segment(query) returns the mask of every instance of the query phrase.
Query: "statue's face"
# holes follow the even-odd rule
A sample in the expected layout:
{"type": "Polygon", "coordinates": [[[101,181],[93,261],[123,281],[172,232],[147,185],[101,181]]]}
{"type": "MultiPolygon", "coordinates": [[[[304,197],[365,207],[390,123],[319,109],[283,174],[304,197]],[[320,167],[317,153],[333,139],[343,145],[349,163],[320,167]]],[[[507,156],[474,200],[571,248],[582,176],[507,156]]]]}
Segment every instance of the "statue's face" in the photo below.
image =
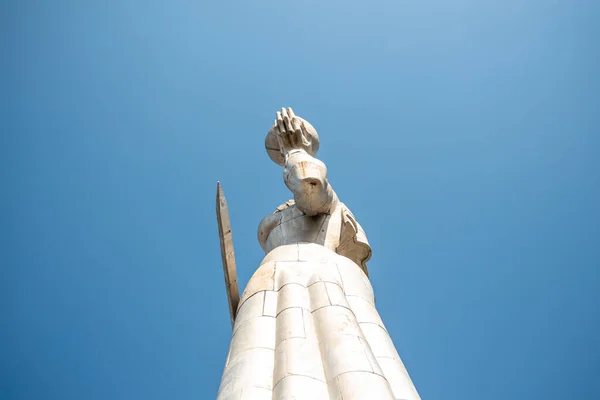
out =
{"type": "Polygon", "coordinates": [[[327,181],[327,169],[324,163],[303,151],[300,151],[290,156],[285,163],[284,176],[284,180],[287,187],[293,192],[297,207],[308,215],[313,215],[323,210],[319,209],[334,195],[327,181]]]}

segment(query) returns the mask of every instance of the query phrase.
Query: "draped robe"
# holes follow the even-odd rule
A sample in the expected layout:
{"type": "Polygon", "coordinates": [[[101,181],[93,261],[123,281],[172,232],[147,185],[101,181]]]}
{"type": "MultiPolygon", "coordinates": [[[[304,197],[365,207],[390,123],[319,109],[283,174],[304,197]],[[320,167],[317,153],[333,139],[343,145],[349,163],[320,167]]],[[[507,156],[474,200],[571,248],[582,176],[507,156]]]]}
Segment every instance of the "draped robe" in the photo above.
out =
{"type": "Polygon", "coordinates": [[[308,216],[296,208],[293,201],[288,201],[261,222],[258,233],[259,241],[266,254],[259,267],[248,282],[239,304],[230,347],[218,395],[218,400],[257,399],[378,399],[398,399],[415,400],[419,397],[377,311],[366,265],[371,250],[364,232],[347,207],[339,201],[328,214],[308,216]]]}

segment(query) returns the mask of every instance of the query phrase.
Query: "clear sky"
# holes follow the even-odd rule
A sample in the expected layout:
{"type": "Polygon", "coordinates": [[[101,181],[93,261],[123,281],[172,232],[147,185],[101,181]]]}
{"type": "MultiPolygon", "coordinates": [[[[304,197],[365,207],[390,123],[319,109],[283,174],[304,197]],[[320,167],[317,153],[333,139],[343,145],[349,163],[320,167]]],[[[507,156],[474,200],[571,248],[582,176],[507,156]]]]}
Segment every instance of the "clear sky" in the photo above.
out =
{"type": "Polygon", "coordinates": [[[215,214],[216,180],[222,181],[230,207],[239,277],[243,288],[263,256],[255,237],[259,221],[291,196],[282,182],[282,170],[267,157],[262,143],[279,107],[290,106],[314,125],[321,137],[320,157],[329,167],[331,184],[362,224],[374,249],[369,268],[380,312],[423,399],[600,399],[600,129],[600,4],[596,1],[259,1],[4,1],[0,6],[0,136],[2,181],[0,391],[1,399],[211,399],[216,395],[231,333],[223,279],[215,214]]]}

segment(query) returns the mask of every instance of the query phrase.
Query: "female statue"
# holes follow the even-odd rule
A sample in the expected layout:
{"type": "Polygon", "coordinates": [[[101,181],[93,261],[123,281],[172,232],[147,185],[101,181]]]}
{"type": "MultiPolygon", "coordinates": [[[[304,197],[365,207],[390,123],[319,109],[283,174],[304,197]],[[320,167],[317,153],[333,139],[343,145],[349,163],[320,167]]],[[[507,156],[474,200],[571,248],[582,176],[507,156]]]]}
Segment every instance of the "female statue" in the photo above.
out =
{"type": "Polygon", "coordinates": [[[276,163],[284,167],[284,182],[295,198],[278,207],[259,224],[258,239],[266,255],[247,285],[237,308],[231,343],[218,395],[219,400],[252,399],[420,399],[376,309],[366,264],[372,253],[364,232],[350,211],[338,198],[327,179],[327,169],[324,163],[315,158],[319,145],[319,138],[314,128],[289,108],[280,111],[266,138],[267,153],[276,163]]]}

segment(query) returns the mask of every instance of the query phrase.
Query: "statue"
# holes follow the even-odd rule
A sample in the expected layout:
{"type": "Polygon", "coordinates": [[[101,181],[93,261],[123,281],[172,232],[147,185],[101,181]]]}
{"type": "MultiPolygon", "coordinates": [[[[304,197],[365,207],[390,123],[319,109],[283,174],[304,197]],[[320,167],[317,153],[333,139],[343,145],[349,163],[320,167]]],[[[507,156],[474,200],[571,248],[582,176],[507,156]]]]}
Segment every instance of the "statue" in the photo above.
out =
{"type": "Polygon", "coordinates": [[[218,400],[251,399],[420,399],[377,311],[366,264],[372,253],[364,231],[348,208],[339,199],[327,179],[327,168],[323,162],[315,158],[319,147],[319,138],[315,128],[288,108],[278,112],[275,122],[267,134],[265,146],[271,159],[284,168],[283,179],[295,198],[280,205],[274,212],[263,219],[258,228],[258,240],[266,255],[239,298],[231,236],[225,201],[219,184],[218,191],[218,213],[225,277],[233,328],[233,335],[218,395],[218,400]]]}

